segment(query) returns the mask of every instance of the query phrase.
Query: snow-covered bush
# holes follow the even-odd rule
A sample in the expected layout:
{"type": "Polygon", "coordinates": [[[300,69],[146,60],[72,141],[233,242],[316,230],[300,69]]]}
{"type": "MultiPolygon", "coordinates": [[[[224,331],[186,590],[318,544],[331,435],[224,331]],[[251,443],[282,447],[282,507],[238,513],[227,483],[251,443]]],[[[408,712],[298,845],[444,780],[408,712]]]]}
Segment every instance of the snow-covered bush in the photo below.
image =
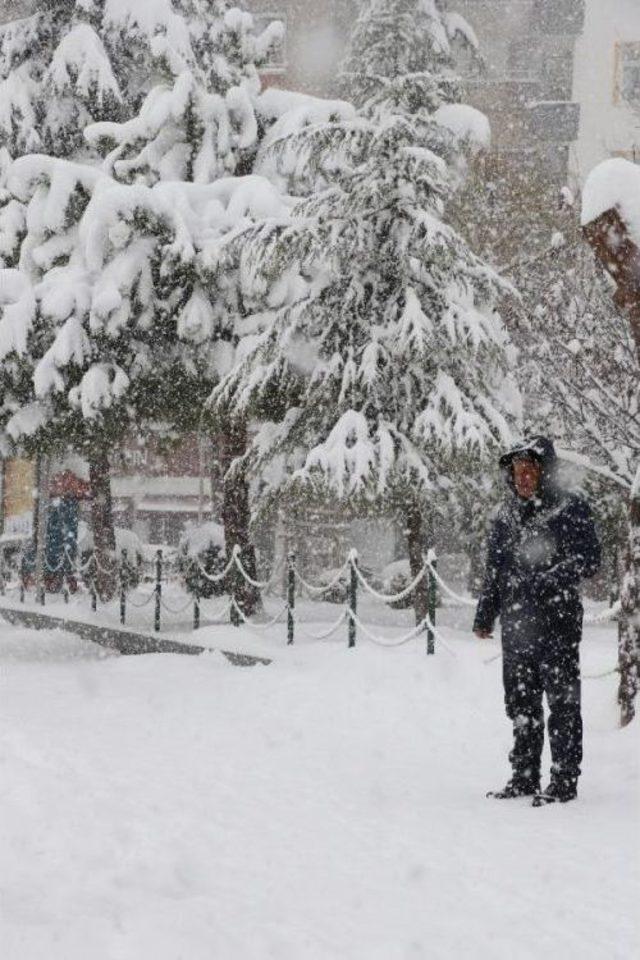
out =
{"type": "Polygon", "coordinates": [[[343,604],[347,602],[349,596],[350,578],[349,570],[345,568],[340,574],[339,568],[323,569],[314,579],[314,586],[320,587],[327,586],[326,592],[318,596],[314,594],[314,599],[319,599],[330,603],[339,604],[343,604]]]}
{"type": "MultiPolygon", "coordinates": [[[[125,589],[132,589],[138,586],[143,576],[144,552],[144,547],[139,537],[129,529],[115,527],[116,550],[115,555],[118,567],[118,580],[122,579],[125,589]]],[[[91,586],[95,574],[94,563],[94,542],[92,530],[82,521],[79,525],[78,542],[78,554],[80,562],[82,579],[86,586],[91,586]]]]}
{"type": "MultiPolygon", "coordinates": [[[[405,590],[411,583],[414,578],[411,573],[410,564],[408,559],[400,559],[389,564],[382,570],[381,577],[383,589],[383,593],[388,596],[398,594],[405,590]]],[[[394,609],[407,609],[413,605],[413,590],[402,599],[388,604],[394,609]]]]}
{"type": "Polygon", "coordinates": [[[210,577],[219,577],[223,572],[227,564],[224,530],[222,526],[214,522],[209,522],[198,526],[194,526],[187,530],[181,539],[178,551],[178,569],[183,579],[185,587],[190,594],[205,599],[223,595],[227,588],[226,578],[212,581],[210,577]]]}
{"type": "MultiPolygon", "coordinates": [[[[340,568],[323,569],[313,580],[313,585],[319,587],[326,586],[327,590],[320,595],[314,593],[314,598],[334,604],[343,604],[348,601],[351,581],[350,567],[346,566],[341,573],[340,568]]],[[[364,577],[374,590],[381,591],[383,582],[368,568],[359,566],[360,573],[364,577]]],[[[358,593],[363,590],[362,584],[358,581],[358,593]]]]}

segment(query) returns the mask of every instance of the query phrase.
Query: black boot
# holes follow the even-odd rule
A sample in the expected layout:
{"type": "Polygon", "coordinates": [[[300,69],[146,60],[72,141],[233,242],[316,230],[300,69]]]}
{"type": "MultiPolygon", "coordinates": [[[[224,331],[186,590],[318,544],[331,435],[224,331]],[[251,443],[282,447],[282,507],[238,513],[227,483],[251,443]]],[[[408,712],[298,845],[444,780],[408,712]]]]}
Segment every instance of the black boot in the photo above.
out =
{"type": "Polygon", "coordinates": [[[538,807],[554,803],[565,803],[577,798],[577,779],[574,777],[560,777],[552,775],[551,781],[544,791],[536,794],[532,802],[533,806],[538,807]]]}
{"type": "Polygon", "coordinates": [[[540,781],[537,779],[514,776],[508,782],[502,790],[488,792],[486,797],[496,799],[512,799],[529,796],[538,796],[540,789],[540,781]]]}

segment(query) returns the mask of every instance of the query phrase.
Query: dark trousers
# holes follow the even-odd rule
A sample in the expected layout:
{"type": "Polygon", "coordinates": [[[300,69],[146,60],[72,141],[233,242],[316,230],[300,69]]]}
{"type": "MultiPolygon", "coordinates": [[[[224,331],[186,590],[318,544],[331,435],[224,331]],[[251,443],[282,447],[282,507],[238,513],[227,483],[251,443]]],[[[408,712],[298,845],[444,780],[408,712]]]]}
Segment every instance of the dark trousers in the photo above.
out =
{"type": "Polygon", "coordinates": [[[582,732],[579,648],[576,644],[551,654],[525,653],[505,651],[503,659],[503,675],[506,711],[513,723],[514,743],[509,756],[515,777],[539,781],[544,735],[543,693],[546,695],[549,710],[548,732],[552,761],[552,775],[559,778],[575,780],[579,777],[582,758],[582,732]]]}

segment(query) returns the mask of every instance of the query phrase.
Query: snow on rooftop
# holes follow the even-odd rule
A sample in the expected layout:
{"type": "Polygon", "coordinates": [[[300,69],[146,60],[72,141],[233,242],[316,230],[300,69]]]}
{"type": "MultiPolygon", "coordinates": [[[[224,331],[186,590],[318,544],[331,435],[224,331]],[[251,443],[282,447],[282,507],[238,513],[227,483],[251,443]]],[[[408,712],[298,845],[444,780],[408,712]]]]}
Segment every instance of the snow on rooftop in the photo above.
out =
{"type": "Polygon", "coordinates": [[[582,216],[581,222],[584,226],[596,220],[610,209],[617,209],[626,224],[634,240],[640,244],[640,166],[622,158],[612,158],[596,166],[587,179],[583,193],[582,216]]]}

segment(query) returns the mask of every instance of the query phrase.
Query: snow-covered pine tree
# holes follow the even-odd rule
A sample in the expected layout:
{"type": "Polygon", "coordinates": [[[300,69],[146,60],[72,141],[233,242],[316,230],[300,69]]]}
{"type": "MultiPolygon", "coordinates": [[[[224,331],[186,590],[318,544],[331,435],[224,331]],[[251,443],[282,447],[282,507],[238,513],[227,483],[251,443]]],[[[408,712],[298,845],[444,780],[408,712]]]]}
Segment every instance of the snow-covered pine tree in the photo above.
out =
{"type": "MultiPolygon", "coordinates": [[[[273,140],[260,162],[279,165],[293,187],[300,171],[302,189],[308,192],[310,171],[316,171],[316,191],[295,209],[301,221],[289,227],[264,229],[238,242],[242,250],[254,249],[254,284],[273,316],[271,327],[247,348],[247,356],[212,395],[216,406],[245,417],[251,413],[266,420],[252,447],[256,468],[286,453],[300,465],[281,480],[328,483],[340,497],[391,503],[404,513],[412,573],[421,569],[430,499],[455,484],[457,476],[481,469],[488,450],[510,438],[510,427],[519,414],[519,394],[511,378],[512,351],[494,304],[505,289],[496,275],[443,220],[445,204],[459,180],[465,143],[486,142],[487,120],[459,102],[449,47],[451,30],[463,27],[433,0],[368,0],[356,25],[345,80],[359,99],[356,116],[309,124],[273,140]]],[[[426,589],[415,593],[416,621],[426,617],[426,589]]]]}
{"type": "MultiPolygon", "coordinates": [[[[86,130],[87,140],[106,155],[105,166],[119,181],[152,184],[170,181],[206,184],[251,171],[263,122],[255,112],[261,84],[257,70],[281,35],[282,25],[274,21],[260,36],[254,35],[252,16],[228,0],[189,3],[189,28],[193,38],[190,55],[180,54],[168,42],[159,49],[163,56],[163,79],[148,94],[137,117],[125,123],[97,123],[86,130]]],[[[235,336],[234,322],[243,314],[230,276],[213,289],[197,258],[180,258],[163,271],[171,280],[171,316],[178,316],[177,330],[182,358],[188,358],[195,390],[176,393],[176,403],[165,410],[165,417],[184,428],[183,409],[200,410],[201,405],[189,402],[193,392],[199,398],[204,383],[211,386],[219,368],[209,365],[203,346],[207,342],[219,356],[229,358],[229,347],[235,336]]],[[[224,478],[222,516],[229,551],[239,545],[244,566],[255,579],[257,575],[255,552],[251,542],[249,488],[242,462],[246,440],[246,424],[225,420],[216,424],[216,448],[224,478]]],[[[234,217],[251,219],[255,210],[274,211],[273,191],[260,179],[236,192],[232,179],[220,180],[224,191],[216,197],[217,209],[200,207],[203,225],[213,222],[208,241],[236,226],[234,217]]],[[[260,600],[256,590],[239,576],[233,590],[244,613],[251,613],[260,600]]],[[[182,200],[189,206],[197,194],[193,191],[182,200]]],[[[196,244],[206,238],[204,228],[196,244]]]]}
{"type": "MultiPolygon", "coordinates": [[[[252,206],[273,213],[273,191],[262,181],[244,187],[244,202],[233,180],[222,180],[218,192],[186,184],[158,184],[157,189],[117,182],[108,172],[118,165],[110,158],[107,171],[61,159],[35,156],[16,161],[5,173],[6,188],[2,197],[4,283],[8,290],[0,309],[3,367],[1,404],[6,425],[16,443],[53,444],[68,442],[100,459],[98,503],[108,503],[108,453],[128,427],[162,423],[161,429],[188,429],[199,415],[203,391],[213,383],[213,367],[201,344],[213,336],[216,317],[229,321],[221,296],[206,294],[196,261],[197,246],[252,218],[252,206]],[[25,315],[15,298],[30,302],[25,315]]],[[[127,2],[89,5],[106,19],[117,6],[122,28],[148,37],[156,85],[143,104],[140,118],[122,126],[96,126],[89,131],[99,144],[135,133],[135,143],[148,161],[135,169],[138,182],[196,175],[203,180],[241,165],[257,128],[250,101],[259,84],[254,59],[276,37],[274,31],[256,40],[251,34],[251,19],[224,0],[211,4],[166,1],[145,13],[127,2]],[[159,131],[154,110],[167,97],[173,112],[159,131]]],[[[112,525],[106,516],[105,550],[111,547],[112,525]]],[[[96,554],[104,546],[96,535],[96,554]]],[[[127,180],[130,169],[117,171],[127,180]]]]}
{"type": "MultiPolygon", "coordinates": [[[[5,175],[9,156],[17,157],[34,152],[49,156],[89,160],[91,152],[83,135],[88,122],[124,120],[134,115],[154,78],[155,46],[170,26],[170,4],[141,5],[128,0],[48,0],[34,14],[0,27],[0,147],[4,154],[5,175]]],[[[5,192],[0,197],[0,267],[17,265],[27,230],[24,206],[5,192]]],[[[94,517],[96,553],[107,567],[103,549],[112,549],[115,543],[110,510],[108,461],[103,450],[101,469],[96,472],[96,462],[91,465],[92,505],[102,518],[94,517]]],[[[7,413],[10,419],[15,413],[11,379],[19,373],[18,394],[24,398],[27,384],[40,355],[23,353],[6,355],[0,389],[11,400],[7,413]]],[[[45,348],[52,334],[47,330],[44,316],[38,321],[39,336],[32,334],[28,346],[45,348]]],[[[39,409],[39,427],[35,441],[42,451],[47,444],[43,407],[33,400],[33,409],[39,409]]],[[[51,444],[60,433],[55,423],[51,424],[51,444]]],[[[173,31],[174,42],[180,43],[179,32],[173,31]]],[[[71,218],[71,225],[77,225],[77,215],[71,218]]],[[[69,186],[69,196],[75,193],[69,186]]]]}
{"type": "Polygon", "coordinates": [[[258,142],[258,122],[255,102],[260,92],[261,84],[257,68],[266,59],[271,48],[281,37],[282,25],[275,20],[259,37],[253,31],[253,17],[231,0],[173,0],[171,19],[163,33],[154,37],[152,48],[159,75],[136,116],[125,123],[101,122],[88,127],[85,133],[86,139],[106,155],[106,166],[120,182],[143,182],[150,184],[162,180],[208,183],[225,176],[250,172],[258,142]],[[176,31],[181,40],[180,44],[173,42],[176,31]]]}

